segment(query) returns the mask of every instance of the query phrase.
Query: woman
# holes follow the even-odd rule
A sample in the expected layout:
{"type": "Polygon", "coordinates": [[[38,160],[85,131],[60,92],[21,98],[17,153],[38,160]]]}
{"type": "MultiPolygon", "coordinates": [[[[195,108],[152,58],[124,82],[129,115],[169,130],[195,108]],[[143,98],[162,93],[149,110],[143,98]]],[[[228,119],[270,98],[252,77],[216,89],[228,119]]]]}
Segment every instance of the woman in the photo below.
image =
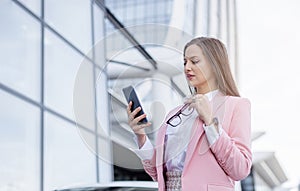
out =
{"type": "Polygon", "coordinates": [[[150,123],[143,124],[137,123],[147,115],[135,117],[140,108],[135,109],[132,113],[130,110],[132,103],[129,103],[127,109],[130,126],[136,135],[139,148],[136,152],[142,160],[145,170],[154,180],[158,181],[160,191],[166,190],[199,191],[233,191],[235,182],[244,178],[249,174],[252,163],[252,156],[250,148],[251,141],[250,106],[250,102],[245,98],[241,98],[238,91],[230,71],[228,56],[225,47],[218,39],[202,37],[196,38],[187,43],[184,49],[184,71],[190,86],[194,87],[195,93],[185,101],[185,105],[177,107],[168,114],[158,132],[155,147],[153,147],[145,133],[145,128],[150,126],[150,123]],[[179,144],[183,137],[189,141],[185,144],[179,144]]]}

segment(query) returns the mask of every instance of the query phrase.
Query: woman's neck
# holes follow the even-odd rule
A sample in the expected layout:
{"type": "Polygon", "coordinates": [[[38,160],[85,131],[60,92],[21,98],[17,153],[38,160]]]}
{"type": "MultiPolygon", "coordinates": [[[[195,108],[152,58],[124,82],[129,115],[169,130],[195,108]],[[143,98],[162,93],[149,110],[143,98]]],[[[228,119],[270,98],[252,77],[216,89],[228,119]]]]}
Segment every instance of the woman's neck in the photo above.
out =
{"type": "Polygon", "coordinates": [[[216,87],[196,87],[197,91],[195,92],[198,94],[206,94],[206,93],[219,89],[216,87]]]}
{"type": "Polygon", "coordinates": [[[196,87],[197,91],[195,92],[198,94],[205,94],[214,90],[217,90],[218,88],[217,82],[213,80],[210,80],[200,86],[196,87]]]}

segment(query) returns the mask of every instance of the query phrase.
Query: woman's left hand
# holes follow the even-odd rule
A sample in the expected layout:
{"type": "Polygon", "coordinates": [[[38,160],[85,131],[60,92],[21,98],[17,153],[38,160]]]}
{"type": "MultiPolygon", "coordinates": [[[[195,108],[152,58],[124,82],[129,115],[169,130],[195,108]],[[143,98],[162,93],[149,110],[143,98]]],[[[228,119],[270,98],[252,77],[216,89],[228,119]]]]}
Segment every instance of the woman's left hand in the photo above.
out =
{"type": "Polygon", "coordinates": [[[206,96],[202,94],[197,94],[192,97],[186,100],[185,103],[190,103],[190,106],[188,107],[196,109],[197,112],[201,120],[207,125],[211,124],[212,120],[212,108],[210,103],[207,97],[208,96],[206,96]]]}

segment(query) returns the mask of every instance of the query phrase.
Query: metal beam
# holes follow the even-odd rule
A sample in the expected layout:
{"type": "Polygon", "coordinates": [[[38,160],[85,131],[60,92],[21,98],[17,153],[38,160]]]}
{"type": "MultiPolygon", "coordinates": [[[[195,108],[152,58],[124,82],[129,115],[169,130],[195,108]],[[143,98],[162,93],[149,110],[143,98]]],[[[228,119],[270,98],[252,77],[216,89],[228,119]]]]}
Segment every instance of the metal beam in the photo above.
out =
{"type": "Polygon", "coordinates": [[[103,0],[96,0],[95,3],[101,8],[105,15],[112,24],[116,29],[120,30],[121,34],[123,34],[124,35],[126,39],[128,39],[141,54],[153,65],[154,69],[157,69],[157,63],[152,57],[140,44],[134,37],[125,27],[104,4],[103,0]]]}
{"type": "Polygon", "coordinates": [[[150,71],[150,69],[138,66],[133,65],[128,63],[119,61],[108,59],[105,60],[108,62],[113,62],[114,63],[123,65],[132,67],[146,71],[150,71]]]}
{"type": "Polygon", "coordinates": [[[174,89],[183,97],[187,96],[177,85],[173,80],[172,78],[171,80],[171,84],[174,89]]]}
{"type": "Polygon", "coordinates": [[[114,99],[116,102],[117,103],[123,108],[126,108],[127,107],[127,103],[123,101],[120,95],[113,90],[113,89],[110,88],[107,90],[109,95],[113,98],[114,98],[114,99]]]}

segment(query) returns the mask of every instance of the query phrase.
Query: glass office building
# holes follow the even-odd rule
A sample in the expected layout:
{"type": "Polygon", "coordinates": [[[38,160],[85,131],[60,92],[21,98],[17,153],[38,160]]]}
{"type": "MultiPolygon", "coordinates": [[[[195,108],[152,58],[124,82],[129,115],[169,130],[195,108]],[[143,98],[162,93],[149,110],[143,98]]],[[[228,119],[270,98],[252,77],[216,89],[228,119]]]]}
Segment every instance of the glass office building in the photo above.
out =
{"type": "MultiPolygon", "coordinates": [[[[103,12],[93,1],[83,0],[49,1],[39,0],[0,0],[0,21],[1,25],[0,34],[1,41],[0,46],[1,57],[0,72],[0,161],[0,190],[29,190],[33,191],[52,190],[59,187],[83,183],[93,183],[112,180],[112,173],[109,167],[105,167],[82,139],[78,130],[94,137],[96,126],[86,126],[82,124],[77,125],[73,112],[73,93],[74,83],[79,68],[87,53],[95,42],[104,36],[104,19],[103,12]],[[100,168],[109,170],[101,172],[100,168]]],[[[97,67],[92,56],[86,60],[91,75],[97,67]]],[[[88,98],[95,104],[97,96],[103,99],[102,92],[96,92],[88,98]]],[[[96,115],[96,108],[92,114],[96,115]]],[[[91,87],[91,91],[95,90],[91,87]]]]}

